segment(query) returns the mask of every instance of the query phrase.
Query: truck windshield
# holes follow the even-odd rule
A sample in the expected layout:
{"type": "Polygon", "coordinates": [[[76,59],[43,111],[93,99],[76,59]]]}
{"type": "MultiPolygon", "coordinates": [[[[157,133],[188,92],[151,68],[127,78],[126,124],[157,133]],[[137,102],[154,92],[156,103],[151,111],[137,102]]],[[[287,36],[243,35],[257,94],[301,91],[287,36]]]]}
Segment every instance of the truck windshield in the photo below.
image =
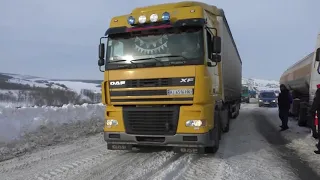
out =
{"type": "Polygon", "coordinates": [[[203,36],[202,28],[169,28],[155,31],[136,32],[113,35],[109,36],[107,49],[106,66],[107,69],[134,68],[140,67],[163,66],[193,64],[203,64],[204,59],[203,36]]]}
{"type": "Polygon", "coordinates": [[[276,94],[272,92],[263,92],[265,93],[260,93],[260,97],[263,98],[276,98],[276,94]]]}

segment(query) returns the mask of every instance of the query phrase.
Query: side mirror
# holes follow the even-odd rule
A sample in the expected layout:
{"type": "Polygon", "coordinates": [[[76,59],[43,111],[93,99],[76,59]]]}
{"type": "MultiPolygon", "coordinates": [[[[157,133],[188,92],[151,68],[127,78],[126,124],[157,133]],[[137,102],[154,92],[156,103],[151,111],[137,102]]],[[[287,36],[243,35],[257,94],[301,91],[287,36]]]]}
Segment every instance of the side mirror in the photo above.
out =
{"type": "Polygon", "coordinates": [[[320,61],[320,49],[319,47],[316,51],[315,61],[320,61]]]}
{"type": "Polygon", "coordinates": [[[221,47],[222,45],[221,41],[221,37],[217,36],[213,36],[213,41],[212,39],[213,46],[212,44],[213,48],[213,52],[211,53],[217,53],[217,54],[221,53],[221,47]]]}
{"type": "Polygon", "coordinates": [[[104,59],[99,59],[98,62],[98,66],[100,66],[100,67],[105,65],[104,59]]]}
{"type": "Polygon", "coordinates": [[[102,59],[103,60],[105,56],[105,45],[106,44],[103,43],[99,44],[99,59],[102,59]]]}
{"type": "Polygon", "coordinates": [[[212,54],[212,61],[217,63],[220,62],[221,62],[221,55],[216,54],[212,54]]]}

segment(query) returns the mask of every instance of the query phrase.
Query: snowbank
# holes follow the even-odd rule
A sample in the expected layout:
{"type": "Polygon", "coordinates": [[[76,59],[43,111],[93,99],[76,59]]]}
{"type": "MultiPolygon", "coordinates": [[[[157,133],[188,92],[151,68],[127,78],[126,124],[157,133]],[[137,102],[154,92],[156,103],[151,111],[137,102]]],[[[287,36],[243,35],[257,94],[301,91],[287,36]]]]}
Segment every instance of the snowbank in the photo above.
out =
{"type": "Polygon", "coordinates": [[[71,139],[74,139],[80,136],[84,136],[89,134],[101,132],[103,128],[103,122],[105,105],[99,104],[93,104],[73,105],[69,104],[61,107],[24,107],[18,108],[10,106],[0,106],[0,160],[5,159],[9,156],[20,154],[26,152],[39,146],[45,146],[54,144],[58,142],[64,142],[71,139]]]}
{"type": "Polygon", "coordinates": [[[88,83],[81,82],[65,81],[49,81],[51,82],[63,84],[67,86],[69,88],[75,91],[80,94],[81,90],[83,89],[87,89],[92,90],[92,91],[97,93],[101,93],[101,89],[100,87],[96,87],[100,84],[88,83]]]}

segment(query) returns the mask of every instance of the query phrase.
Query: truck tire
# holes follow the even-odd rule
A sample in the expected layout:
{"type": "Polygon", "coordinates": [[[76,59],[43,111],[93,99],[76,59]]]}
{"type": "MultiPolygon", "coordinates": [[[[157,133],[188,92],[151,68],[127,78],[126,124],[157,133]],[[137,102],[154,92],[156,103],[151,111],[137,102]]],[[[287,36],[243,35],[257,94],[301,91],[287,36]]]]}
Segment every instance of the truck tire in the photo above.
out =
{"type": "Polygon", "coordinates": [[[229,107],[227,106],[225,106],[221,112],[222,114],[223,112],[222,117],[220,114],[221,121],[226,121],[226,125],[223,127],[221,127],[222,132],[225,133],[229,132],[230,124],[231,113],[229,107]],[[223,118],[228,118],[226,119],[221,119],[223,118]]]}
{"type": "Polygon", "coordinates": [[[212,153],[213,154],[217,152],[219,148],[221,136],[222,132],[221,134],[221,119],[220,114],[219,112],[215,113],[214,118],[215,116],[215,128],[217,128],[212,131],[212,135],[214,142],[213,146],[209,146],[204,148],[205,153],[210,153],[210,154],[212,153]]]}
{"type": "Polygon", "coordinates": [[[246,103],[250,103],[250,99],[249,97],[246,101],[246,103]]]}
{"type": "MultiPolygon", "coordinates": [[[[241,104],[240,106],[241,103],[239,103],[238,105],[237,103],[237,108],[238,106],[237,111],[234,115],[233,117],[232,114],[233,113],[229,113],[231,114],[231,119],[233,119],[237,118],[240,113],[240,108],[241,104]]],[[[229,121],[230,121],[230,120],[229,119],[229,121]]]]}

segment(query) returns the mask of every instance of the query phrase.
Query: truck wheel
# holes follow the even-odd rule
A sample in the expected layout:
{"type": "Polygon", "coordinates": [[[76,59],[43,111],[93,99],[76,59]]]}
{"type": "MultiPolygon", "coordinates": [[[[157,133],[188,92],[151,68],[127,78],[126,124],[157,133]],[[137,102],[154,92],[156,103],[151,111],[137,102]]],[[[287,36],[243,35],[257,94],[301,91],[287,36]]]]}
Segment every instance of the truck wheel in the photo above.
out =
{"type": "Polygon", "coordinates": [[[213,146],[205,147],[205,153],[213,153],[213,154],[217,152],[219,148],[221,136],[222,132],[221,134],[221,119],[219,113],[215,113],[215,128],[212,132],[213,140],[214,140],[214,144],[213,146]]]}
{"type": "Polygon", "coordinates": [[[229,108],[224,108],[221,113],[223,113],[222,116],[220,115],[221,120],[225,122],[226,122],[226,123],[225,127],[221,127],[222,132],[225,133],[229,132],[230,122],[230,115],[231,117],[230,113],[231,115],[229,108]],[[227,118],[228,119],[223,119],[223,118],[227,118]]]}
{"type": "MultiPolygon", "coordinates": [[[[235,115],[230,118],[233,119],[237,118],[240,113],[240,104],[237,104],[237,112],[234,114],[235,115]]],[[[231,115],[233,114],[231,113],[230,113],[231,115]]]]}

